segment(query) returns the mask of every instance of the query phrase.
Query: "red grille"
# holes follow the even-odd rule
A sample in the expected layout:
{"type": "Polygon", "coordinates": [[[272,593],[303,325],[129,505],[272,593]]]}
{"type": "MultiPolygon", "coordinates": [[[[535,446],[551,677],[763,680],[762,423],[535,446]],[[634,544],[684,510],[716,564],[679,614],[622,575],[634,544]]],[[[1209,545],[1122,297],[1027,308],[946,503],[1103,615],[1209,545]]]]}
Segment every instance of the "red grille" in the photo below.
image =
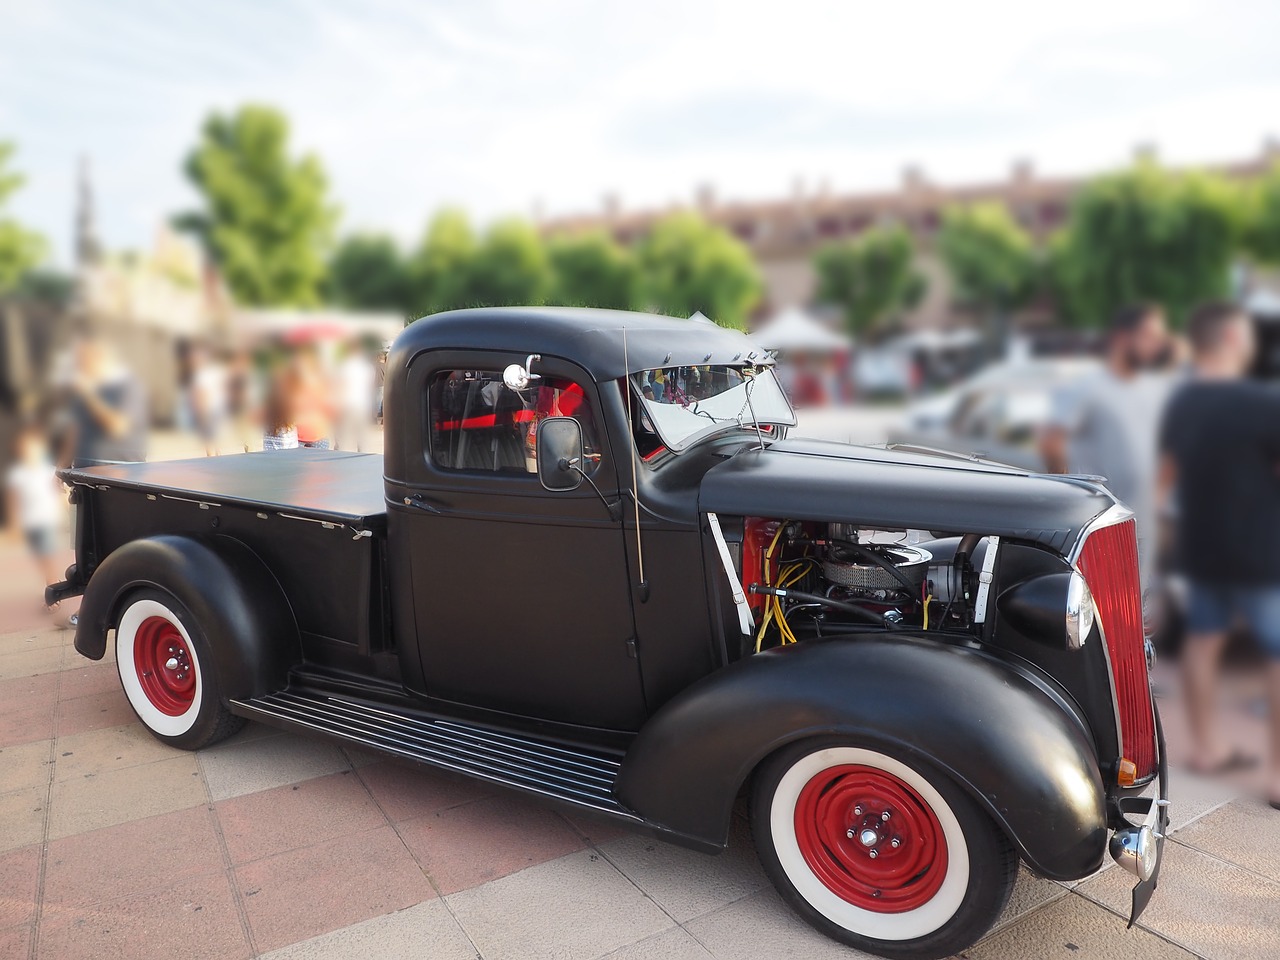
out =
{"type": "Polygon", "coordinates": [[[1153,709],[1146,661],[1140,585],[1134,519],[1100,528],[1088,535],[1077,563],[1093,596],[1107,647],[1120,726],[1122,755],[1136,764],[1138,781],[1149,779],[1156,771],[1156,755],[1153,709]]]}

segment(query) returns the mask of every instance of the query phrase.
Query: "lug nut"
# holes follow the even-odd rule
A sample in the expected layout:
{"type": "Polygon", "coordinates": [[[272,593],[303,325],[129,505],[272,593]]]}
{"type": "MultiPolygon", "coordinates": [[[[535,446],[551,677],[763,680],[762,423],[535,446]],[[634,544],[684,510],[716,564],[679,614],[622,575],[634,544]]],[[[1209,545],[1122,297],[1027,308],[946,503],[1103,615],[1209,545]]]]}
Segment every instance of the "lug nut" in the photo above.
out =
{"type": "Polygon", "coordinates": [[[863,807],[859,804],[854,806],[854,811],[853,811],[856,816],[861,816],[863,813],[863,807]]]}
{"type": "Polygon", "coordinates": [[[881,821],[887,822],[890,818],[890,811],[886,810],[881,815],[881,821]]]}
{"type": "Polygon", "coordinates": [[[891,839],[891,847],[895,849],[899,848],[901,844],[900,838],[896,837],[891,839]]]}
{"type": "Polygon", "coordinates": [[[851,828],[847,830],[846,835],[848,839],[854,839],[855,835],[855,831],[851,828]]]}
{"type": "Polygon", "coordinates": [[[872,859],[876,859],[878,856],[878,850],[873,848],[868,852],[868,856],[872,859]]]}

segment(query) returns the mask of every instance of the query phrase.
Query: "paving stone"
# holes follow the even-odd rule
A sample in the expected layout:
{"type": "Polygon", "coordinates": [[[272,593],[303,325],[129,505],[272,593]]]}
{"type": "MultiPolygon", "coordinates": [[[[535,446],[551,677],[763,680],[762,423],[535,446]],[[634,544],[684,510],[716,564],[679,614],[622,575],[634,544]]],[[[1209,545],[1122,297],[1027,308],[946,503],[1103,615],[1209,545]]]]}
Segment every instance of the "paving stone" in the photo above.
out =
{"type": "Polygon", "coordinates": [[[102,900],[141,894],[210,872],[222,872],[224,865],[212,818],[206,804],[160,815],[140,819],[51,841],[48,847],[44,893],[45,915],[51,917],[78,906],[102,900]]]}
{"type": "Polygon", "coordinates": [[[492,796],[496,790],[476,780],[423,766],[386,760],[359,767],[359,776],[388,818],[395,822],[434,813],[444,809],[492,796]]]}
{"type": "Polygon", "coordinates": [[[261,960],[350,960],[354,958],[376,958],[380,960],[477,960],[477,951],[441,900],[432,900],[263,954],[261,960]]]}
{"type": "Polygon", "coordinates": [[[44,836],[48,792],[46,786],[36,786],[0,794],[0,851],[6,851],[42,841],[44,836]]]}
{"type": "Polygon", "coordinates": [[[602,960],[714,960],[708,951],[683,929],[676,927],[608,953],[602,960]]]}
{"type": "Polygon", "coordinates": [[[205,803],[206,797],[194,756],[186,753],[145,765],[146,776],[140,776],[135,768],[117,769],[54,783],[50,808],[49,837],[53,839],[186,808],[205,803]]]}
{"type": "MultiPolygon", "coordinates": [[[[1280,882],[1280,813],[1260,800],[1236,800],[1214,811],[1177,834],[1176,839],[1181,843],[1280,882]]],[[[1275,907],[1280,914],[1280,901],[1275,907]]]]}
{"type": "Polygon", "coordinates": [[[28,743],[5,747],[0,747],[0,791],[9,791],[33,787],[43,787],[48,783],[53,764],[50,754],[52,747],[52,740],[36,740],[28,743]]]}
{"type": "Polygon", "coordinates": [[[339,748],[329,743],[288,733],[277,733],[246,740],[238,737],[199,752],[201,766],[213,800],[220,800],[281,786],[349,769],[349,764],[339,748]]]}
{"type": "Polygon", "coordinates": [[[392,828],[384,826],[368,832],[350,835],[256,861],[235,869],[234,873],[257,948],[264,952],[435,898],[434,890],[392,828]]]}
{"type": "MultiPolygon", "coordinates": [[[[0,855],[0,929],[16,925],[29,923],[34,917],[40,864],[40,845],[32,844],[0,855]]],[[[6,956],[1,950],[0,957],[6,956]]]]}
{"type": "MultiPolygon", "coordinates": [[[[1239,960],[1275,960],[1280,942],[1280,885],[1176,842],[1166,843],[1159,888],[1140,920],[1139,925],[1206,957],[1239,960]]],[[[1080,893],[1127,916],[1134,877],[1119,868],[1078,887],[1080,893]]]]}
{"type": "Polygon", "coordinates": [[[18,649],[11,652],[0,652],[0,681],[58,672],[62,669],[64,652],[62,647],[50,645],[18,649]]]}
{"type": "Polygon", "coordinates": [[[53,739],[56,715],[58,674],[47,674],[39,676],[0,681],[0,746],[11,746],[35,741],[53,739]]]}
{"type": "Polygon", "coordinates": [[[1140,928],[1125,931],[1126,921],[1077,895],[1072,894],[1028,915],[959,955],[968,960],[1110,960],[1194,960],[1194,955],[1140,928]]]}
{"type": "Polygon", "coordinates": [[[17,926],[0,929],[0,957],[9,958],[24,958],[29,955],[34,929],[29,923],[17,926]]]}
{"type": "Polygon", "coordinates": [[[385,825],[386,820],[354,773],[347,771],[217,802],[215,808],[232,862],[237,865],[348,834],[362,832],[385,825]]]}
{"type": "Polygon", "coordinates": [[[485,960],[590,960],[674,926],[672,920],[599,854],[585,850],[519,872],[487,884],[449,896],[448,903],[485,960]]]}
{"type": "Polygon", "coordinates": [[[758,893],[685,924],[685,929],[719,960],[854,960],[869,956],[851,949],[821,934],[798,918],[770,887],[758,893]]]}
{"type": "Polygon", "coordinates": [[[769,882],[760,866],[753,848],[749,829],[745,823],[735,820],[731,828],[730,847],[721,855],[709,855],[685,849],[648,837],[635,835],[608,843],[600,848],[616,867],[677,921],[682,923],[738,900],[767,886],[769,882]]]}
{"type": "Polygon", "coordinates": [[[1234,799],[1240,792],[1236,787],[1219,779],[1200,776],[1184,768],[1170,767],[1170,793],[1171,803],[1169,809],[1171,830],[1175,832],[1215,808],[1234,799]]]}
{"type": "Polygon", "coordinates": [[[150,734],[139,721],[127,724],[60,736],[54,749],[55,781],[62,781],[105,773],[185,755],[181,751],[160,741],[150,734]]]}
{"type": "Polygon", "coordinates": [[[532,801],[505,792],[498,796],[401,822],[397,828],[405,843],[443,895],[467,889],[584,848],[584,841],[553,811],[532,801]]]}
{"type": "Polygon", "coordinates": [[[61,686],[60,695],[61,700],[68,700],[90,695],[115,692],[122,689],[118,671],[115,662],[99,661],[95,662],[74,654],[74,659],[69,659],[60,675],[61,686]]]}
{"type": "Polygon", "coordinates": [[[107,901],[64,912],[41,923],[40,955],[54,960],[162,960],[237,960],[252,954],[238,915],[227,874],[219,872],[185,880],[149,893],[107,901]]]}
{"type": "Polygon", "coordinates": [[[62,736],[139,722],[121,688],[67,700],[61,700],[58,705],[58,734],[62,736]]]}

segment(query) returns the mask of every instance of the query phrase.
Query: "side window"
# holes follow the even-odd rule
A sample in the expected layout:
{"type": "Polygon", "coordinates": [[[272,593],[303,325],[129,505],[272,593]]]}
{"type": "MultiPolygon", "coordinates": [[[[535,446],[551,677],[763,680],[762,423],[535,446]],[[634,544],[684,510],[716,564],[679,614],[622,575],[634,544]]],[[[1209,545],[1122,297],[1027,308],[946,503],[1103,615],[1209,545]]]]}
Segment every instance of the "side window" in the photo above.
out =
{"type": "Polygon", "coordinates": [[[523,475],[536,474],[536,424],[549,416],[571,416],[579,420],[583,429],[586,473],[593,473],[599,461],[599,435],[582,386],[564,378],[541,377],[520,393],[506,387],[498,370],[451,370],[438,373],[429,386],[430,455],[434,463],[446,469],[503,472],[523,475]]]}

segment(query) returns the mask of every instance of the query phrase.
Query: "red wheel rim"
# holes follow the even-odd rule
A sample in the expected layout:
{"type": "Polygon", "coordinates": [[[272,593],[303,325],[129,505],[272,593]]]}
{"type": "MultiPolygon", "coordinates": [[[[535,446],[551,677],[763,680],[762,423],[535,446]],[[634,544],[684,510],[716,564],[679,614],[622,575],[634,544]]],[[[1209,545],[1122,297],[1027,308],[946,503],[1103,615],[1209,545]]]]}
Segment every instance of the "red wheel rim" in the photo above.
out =
{"type": "Polygon", "coordinates": [[[154,616],[146,619],[138,627],[134,637],[134,665],[141,688],[152,705],[161,712],[170,716],[179,716],[187,712],[194,701],[196,690],[196,679],[193,658],[182,634],[175,625],[164,617],[154,616]]]}
{"type": "Polygon", "coordinates": [[[942,828],[932,809],[912,787],[894,775],[874,767],[850,764],[828,768],[810,779],[800,793],[795,810],[795,828],[799,849],[810,869],[827,888],[849,904],[878,913],[900,913],[921,907],[939,892],[947,871],[947,847],[942,828]]]}

